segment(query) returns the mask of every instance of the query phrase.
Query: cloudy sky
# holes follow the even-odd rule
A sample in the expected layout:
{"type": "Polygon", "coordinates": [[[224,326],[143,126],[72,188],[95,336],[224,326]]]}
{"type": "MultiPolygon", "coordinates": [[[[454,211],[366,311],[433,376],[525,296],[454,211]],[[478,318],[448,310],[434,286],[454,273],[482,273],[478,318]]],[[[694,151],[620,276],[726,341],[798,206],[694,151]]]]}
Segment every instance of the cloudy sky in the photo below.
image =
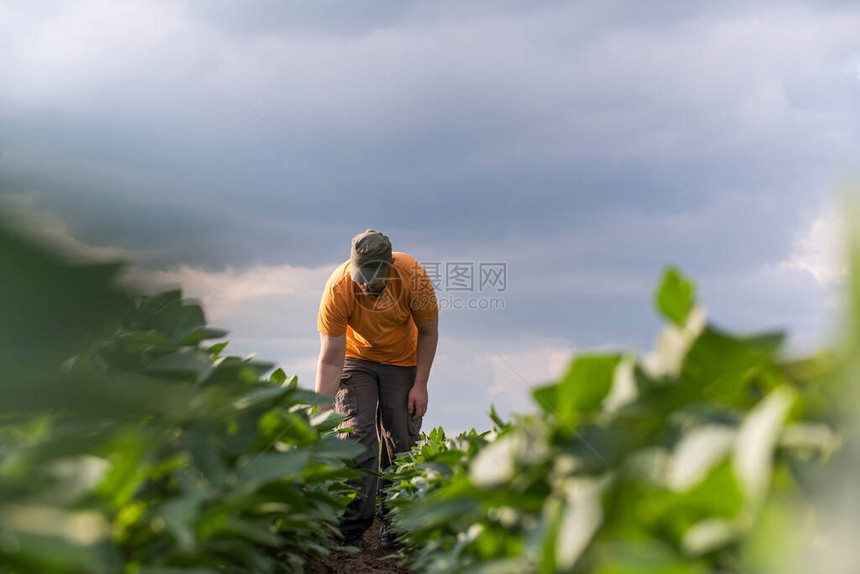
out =
{"type": "Polygon", "coordinates": [[[424,264],[440,263],[441,334],[425,427],[484,428],[490,402],[505,413],[529,410],[529,386],[556,378],[576,351],[615,348],[646,353],[661,327],[650,301],[663,265],[673,262],[694,278],[711,321],[738,332],[787,328],[795,354],[827,344],[838,312],[839,188],[857,173],[860,82],[860,8],[851,2],[555,2],[257,1],[111,2],[0,2],[0,189],[6,214],[78,256],[129,259],[149,281],[182,285],[188,295],[202,299],[211,324],[231,330],[231,351],[277,362],[312,387],[318,346],[316,311],[326,276],[348,256],[350,238],[368,227],[380,230],[424,264]],[[472,293],[446,284],[445,265],[469,263],[475,274],[472,293]],[[480,264],[504,263],[506,285],[480,285],[480,264]],[[487,305],[495,309],[452,309],[455,304],[487,305]]]}

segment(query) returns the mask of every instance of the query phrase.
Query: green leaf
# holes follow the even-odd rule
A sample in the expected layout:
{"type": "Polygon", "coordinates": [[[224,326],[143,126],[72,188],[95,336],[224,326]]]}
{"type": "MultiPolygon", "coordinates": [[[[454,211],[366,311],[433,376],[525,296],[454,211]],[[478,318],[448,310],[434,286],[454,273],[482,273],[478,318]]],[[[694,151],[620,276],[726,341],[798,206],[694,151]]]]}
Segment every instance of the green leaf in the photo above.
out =
{"type": "MultiPolygon", "coordinates": [[[[257,437],[261,418],[258,412],[252,409],[249,410],[235,411],[233,420],[229,424],[226,437],[222,435],[222,448],[228,456],[236,457],[248,452],[253,449],[254,442],[257,437]]],[[[265,438],[266,442],[260,449],[263,450],[270,446],[276,437],[259,437],[265,438]]]]}
{"type": "Polygon", "coordinates": [[[200,342],[206,340],[224,338],[229,332],[225,330],[206,327],[196,329],[177,342],[181,345],[195,345],[200,342]]]}
{"type": "Polygon", "coordinates": [[[524,433],[515,431],[501,436],[479,452],[470,465],[469,476],[472,482],[481,487],[491,488],[503,485],[513,478],[517,469],[517,462],[527,449],[528,445],[527,438],[524,433]]]}
{"type": "Polygon", "coordinates": [[[195,304],[185,304],[180,301],[175,301],[166,305],[156,313],[154,319],[155,327],[174,341],[178,342],[197,330],[205,327],[205,318],[202,308],[195,304]]]}
{"type": "Polygon", "coordinates": [[[221,352],[225,349],[228,344],[228,341],[224,341],[224,342],[212,345],[207,348],[207,353],[211,355],[216,358],[219,356],[221,352]]]}
{"type": "Polygon", "coordinates": [[[184,552],[191,552],[195,547],[197,542],[194,530],[195,524],[198,518],[203,500],[199,495],[184,495],[170,500],[161,506],[159,513],[168,529],[176,538],[179,549],[184,552]]]}
{"type": "Polygon", "coordinates": [[[747,393],[747,387],[768,361],[766,354],[762,351],[748,345],[744,341],[724,334],[711,327],[707,327],[697,339],[685,358],[682,367],[682,377],[685,384],[697,388],[707,396],[727,404],[747,407],[752,405],[750,397],[747,393]]]}
{"type": "Polygon", "coordinates": [[[195,427],[185,434],[185,442],[192,456],[193,462],[203,475],[214,485],[223,485],[227,474],[227,467],[221,455],[213,442],[215,436],[213,431],[200,427],[195,427]]]}
{"type": "Polygon", "coordinates": [[[498,431],[499,430],[504,429],[507,425],[502,420],[496,411],[495,406],[491,404],[490,409],[489,417],[498,431]]]}
{"type": "Polygon", "coordinates": [[[173,349],[178,345],[168,337],[154,330],[147,331],[131,331],[119,334],[116,338],[117,340],[126,341],[148,345],[173,349]]]}
{"type": "Polygon", "coordinates": [[[663,279],[655,297],[657,306],[664,316],[678,326],[683,327],[686,322],[688,315],[694,304],[694,285],[674,267],[668,267],[664,272],[663,279]]]}
{"type": "Polygon", "coordinates": [[[501,559],[484,562],[469,566],[465,568],[456,570],[456,574],[521,574],[525,572],[531,572],[532,568],[528,561],[524,558],[512,558],[510,559],[501,559]]]}
{"type": "Polygon", "coordinates": [[[181,302],[182,297],[182,293],[180,289],[169,290],[150,296],[141,296],[136,298],[136,310],[126,319],[127,327],[134,330],[150,330],[154,328],[154,316],[163,308],[173,303],[181,302]]]}
{"type": "Polygon", "coordinates": [[[195,349],[185,349],[163,356],[152,362],[146,370],[150,372],[155,373],[178,375],[192,375],[197,382],[201,382],[207,378],[213,370],[214,366],[212,360],[206,352],[195,349]]]}
{"type": "Polygon", "coordinates": [[[122,374],[110,375],[95,373],[84,376],[73,373],[64,375],[51,368],[37,369],[35,366],[15,379],[7,379],[0,387],[0,413],[15,413],[42,412],[63,409],[68,415],[105,417],[112,420],[135,418],[157,414],[171,419],[184,418],[189,414],[189,402],[194,393],[189,387],[133,374],[122,374]]]}
{"type": "Polygon", "coordinates": [[[117,437],[110,446],[110,453],[107,460],[112,466],[95,491],[106,499],[113,508],[120,508],[129,502],[144,482],[152,465],[152,452],[155,446],[151,438],[139,433],[130,432],[117,437]]]}
{"type": "Polygon", "coordinates": [[[405,511],[400,519],[400,523],[404,529],[408,530],[449,523],[473,512],[480,508],[479,502],[469,498],[457,498],[438,501],[433,504],[424,504],[405,511]]]}
{"type": "Polygon", "coordinates": [[[346,417],[344,414],[335,412],[334,410],[330,410],[320,413],[313,416],[310,421],[311,426],[315,427],[319,432],[324,433],[331,431],[338,427],[346,417]]]}
{"type": "Polygon", "coordinates": [[[705,478],[712,468],[726,458],[736,438],[736,430],[728,425],[716,424],[703,424],[696,427],[684,434],[678,443],[666,468],[665,481],[670,488],[677,491],[684,491],[689,489],[705,478]]]}
{"type": "Polygon", "coordinates": [[[556,409],[557,400],[559,389],[559,384],[551,384],[533,388],[532,395],[535,402],[540,408],[544,412],[548,414],[553,414],[556,409]]]}
{"type": "Polygon", "coordinates": [[[265,546],[278,547],[283,544],[283,539],[266,528],[252,521],[234,517],[229,519],[228,518],[226,530],[228,532],[245,538],[252,542],[265,546]]]}
{"type": "Polygon", "coordinates": [[[30,532],[24,532],[4,528],[4,539],[7,544],[11,541],[15,552],[4,551],[2,558],[3,566],[12,566],[6,572],[17,572],[63,574],[77,574],[83,572],[120,572],[122,567],[122,554],[117,546],[108,542],[100,542],[93,544],[80,544],[63,537],[30,532]]]}
{"type": "Polygon", "coordinates": [[[139,574],[219,574],[219,571],[211,568],[197,567],[184,568],[176,567],[145,567],[140,569],[139,574]]]}
{"type": "Polygon", "coordinates": [[[273,402],[273,399],[284,396],[287,392],[286,388],[278,386],[261,386],[251,391],[235,401],[234,406],[238,409],[244,409],[264,403],[273,402]]]}
{"type": "Polygon", "coordinates": [[[748,498],[757,503],[763,499],[769,486],[775,447],[789,410],[797,398],[796,392],[786,386],[774,390],[752,410],[741,426],[735,446],[733,462],[736,475],[748,498]]]}
{"type": "Polygon", "coordinates": [[[347,439],[338,438],[333,436],[324,437],[317,445],[312,446],[311,452],[317,457],[326,458],[347,459],[360,455],[366,448],[354,441],[347,439]]]}
{"type": "Polygon", "coordinates": [[[560,528],[563,515],[563,506],[561,500],[554,497],[547,500],[542,515],[541,528],[539,532],[539,554],[537,558],[539,562],[541,572],[549,573],[557,571],[557,556],[560,528]]]}
{"type": "Polygon", "coordinates": [[[308,462],[308,453],[304,451],[291,451],[284,453],[266,453],[254,456],[249,461],[238,468],[236,474],[238,481],[246,487],[253,487],[289,477],[294,477],[302,473],[308,462]]]}
{"type": "Polygon", "coordinates": [[[736,518],[744,503],[744,495],[728,460],[713,467],[704,480],[686,492],[664,496],[655,496],[647,504],[662,508],[662,519],[666,525],[680,540],[690,527],[704,519],[714,518],[730,520],[736,518]]]}
{"type": "Polygon", "coordinates": [[[285,383],[287,380],[287,376],[283,369],[279,367],[270,375],[269,379],[272,383],[281,384],[285,383]]]}
{"type": "Polygon", "coordinates": [[[0,343],[4,351],[0,355],[0,376],[6,379],[14,375],[14,368],[28,368],[28,359],[43,363],[47,360],[58,363],[73,354],[82,352],[99,338],[110,333],[133,307],[133,300],[114,287],[114,281],[122,266],[118,264],[106,264],[81,266],[67,264],[49,251],[33,245],[6,231],[0,222],[0,252],[2,259],[0,266],[0,343]]]}
{"type": "Polygon", "coordinates": [[[705,574],[706,570],[701,564],[688,562],[669,546],[658,540],[650,539],[646,541],[620,543],[616,542],[608,544],[601,549],[601,559],[599,565],[595,570],[595,574],[705,574]]]}
{"type": "Polygon", "coordinates": [[[752,350],[761,353],[773,359],[777,359],[778,355],[784,344],[786,339],[786,333],[779,331],[770,332],[742,338],[740,339],[752,350]]]}
{"type": "Polygon", "coordinates": [[[569,421],[574,413],[589,413],[599,409],[602,401],[609,393],[612,386],[614,372],[621,360],[621,355],[605,355],[607,356],[593,355],[578,357],[574,360],[558,386],[555,408],[555,412],[562,421],[569,421]]]}
{"type": "Polygon", "coordinates": [[[243,360],[244,365],[247,370],[254,373],[255,380],[258,379],[271,370],[275,366],[273,363],[254,360],[253,356],[243,360]]]}
{"type": "Polygon", "coordinates": [[[300,403],[311,405],[331,405],[333,402],[333,398],[304,389],[297,388],[291,391],[290,398],[300,403]]]}

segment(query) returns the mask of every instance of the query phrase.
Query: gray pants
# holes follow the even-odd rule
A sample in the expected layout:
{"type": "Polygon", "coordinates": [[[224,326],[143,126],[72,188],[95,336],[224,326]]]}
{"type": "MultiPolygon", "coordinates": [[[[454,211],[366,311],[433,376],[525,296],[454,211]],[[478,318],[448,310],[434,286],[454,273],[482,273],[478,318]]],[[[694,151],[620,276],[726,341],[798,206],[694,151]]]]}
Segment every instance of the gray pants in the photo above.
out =
{"type": "MultiPolygon", "coordinates": [[[[414,383],[416,367],[405,367],[346,357],[339,388],[335,398],[334,409],[338,412],[347,415],[340,428],[352,428],[351,432],[340,434],[342,438],[352,439],[365,447],[365,451],[356,457],[357,468],[373,471],[357,483],[358,495],[348,506],[340,526],[345,537],[359,535],[373,524],[380,472],[387,468],[396,453],[407,451],[414,445],[419,437],[422,419],[413,419],[408,412],[408,394],[414,383]]],[[[386,513],[382,506],[383,519],[386,513]]]]}

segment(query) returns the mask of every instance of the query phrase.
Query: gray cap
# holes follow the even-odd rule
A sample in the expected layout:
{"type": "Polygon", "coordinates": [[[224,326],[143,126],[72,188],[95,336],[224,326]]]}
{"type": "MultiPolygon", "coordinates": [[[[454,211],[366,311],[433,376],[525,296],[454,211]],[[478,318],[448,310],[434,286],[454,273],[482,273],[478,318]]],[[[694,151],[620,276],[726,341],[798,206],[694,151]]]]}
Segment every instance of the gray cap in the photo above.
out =
{"type": "Polygon", "coordinates": [[[351,278],[358,283],[374,283],[385,277],[392,258],[392,247],[388,237],[377,231],[370,229],[352,238],[350,261],[351,267],[351,278]]]}

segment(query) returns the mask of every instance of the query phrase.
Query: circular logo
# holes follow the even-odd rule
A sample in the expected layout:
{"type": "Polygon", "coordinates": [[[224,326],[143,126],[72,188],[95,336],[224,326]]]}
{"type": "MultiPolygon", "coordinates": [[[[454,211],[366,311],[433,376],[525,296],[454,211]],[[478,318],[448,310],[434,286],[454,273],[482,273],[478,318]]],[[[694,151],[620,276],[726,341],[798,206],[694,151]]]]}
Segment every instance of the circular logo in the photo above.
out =
{"type": "Polygon", "coordinates": [[[368,311],[376,313],[382,313],[393,309],[404,298],[407,287],[394,267],[389,265],[386,278],[374,284],[361,284],[355,283],[354,296],[359,306],[368,311]]]}

